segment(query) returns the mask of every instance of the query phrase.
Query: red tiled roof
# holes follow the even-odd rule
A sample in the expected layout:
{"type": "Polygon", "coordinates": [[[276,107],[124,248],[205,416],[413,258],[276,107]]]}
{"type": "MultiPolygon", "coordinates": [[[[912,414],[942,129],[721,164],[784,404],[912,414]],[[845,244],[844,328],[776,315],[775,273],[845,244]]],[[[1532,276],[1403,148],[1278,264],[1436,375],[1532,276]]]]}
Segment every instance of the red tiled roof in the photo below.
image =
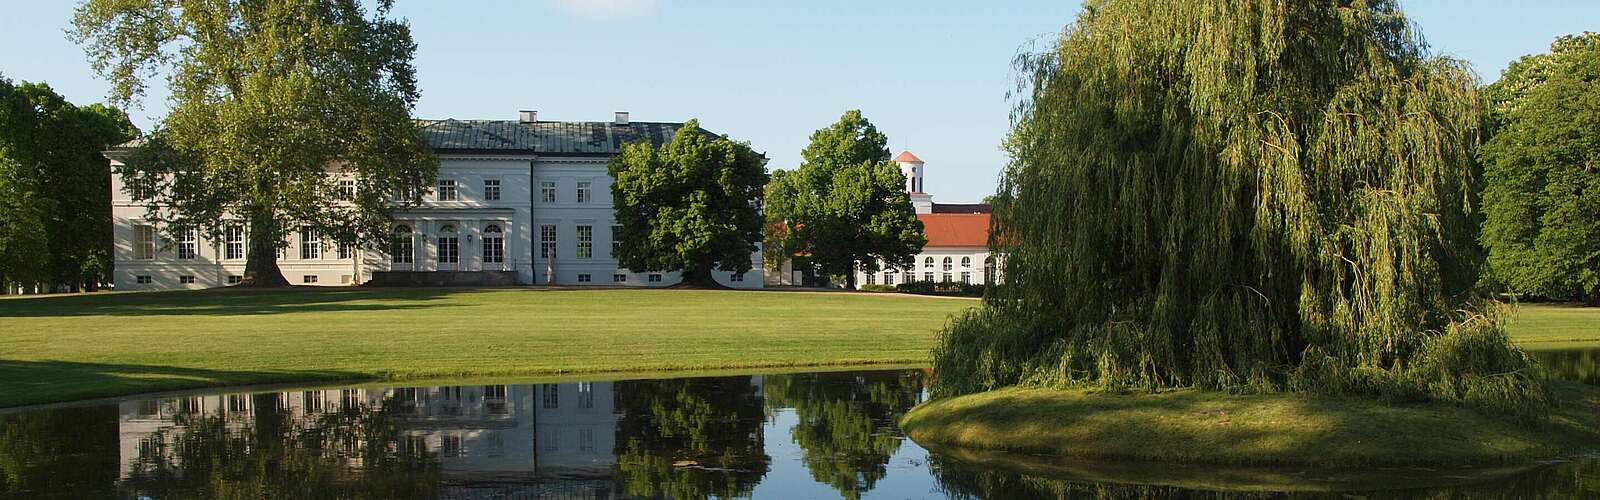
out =
{"type": "Polygon", "coordinates": [[[928,240],[927,247],[980,247],[987,246],[990,221],[990,214],[950,214],[918,214],[918,218],[923,224],[928,240]]]}
{"type": "Polygon", "coordinates": [[[909,151],[904,151],[894,158],[893,161],[898,162],[914,162],[921,163],[922,161],[917,156],[913,154],[909,151]]]}

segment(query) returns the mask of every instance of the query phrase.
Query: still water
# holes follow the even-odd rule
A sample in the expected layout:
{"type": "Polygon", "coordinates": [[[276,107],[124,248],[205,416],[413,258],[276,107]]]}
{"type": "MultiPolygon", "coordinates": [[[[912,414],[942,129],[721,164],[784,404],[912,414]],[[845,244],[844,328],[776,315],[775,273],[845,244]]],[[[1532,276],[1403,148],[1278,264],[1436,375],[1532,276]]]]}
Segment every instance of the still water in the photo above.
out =
{"type": "MultiPolygon", "coordinates": [[[[894,422],[924,397],[926,373],[920,369],[665,379],[425,387],[365,386],[142,399],[37,411],[0,413],[0,498],[546,498],[563,499],[752,497],[767,498],[1363,498],[1600,498],[1600,458],[1575,459],[1512,470],[1483,469],[1344,471],[1224,468],[1137,464],[1055,462],[1036,457],[927,450],[904,438],[894,422]]],[[[1599,350],[1538,354],[1565,376],[1594,383],[1599,350]]]]}

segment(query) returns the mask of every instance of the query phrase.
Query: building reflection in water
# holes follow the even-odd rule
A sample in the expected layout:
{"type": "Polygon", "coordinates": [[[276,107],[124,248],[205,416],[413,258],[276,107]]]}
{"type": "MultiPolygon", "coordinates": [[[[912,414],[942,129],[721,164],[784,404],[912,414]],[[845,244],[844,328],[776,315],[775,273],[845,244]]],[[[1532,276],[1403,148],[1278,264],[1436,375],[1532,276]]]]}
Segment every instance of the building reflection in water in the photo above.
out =
{"type": "Polygon", "coordinates": [[[574,498],[729,495],[745,492],[765,471],[761,437],[763,375],[724,378],[472,386],[332,389],[190,397],[122,402],[117,408],[122,488],[141,492],[206,491],[217,483],[273,494],[293,493],[310,487],[341,492],[383,476],[402,476],[406,479],[379,493],[403,496],[479,496],[515,492],[574,498]],[[268,459],[279,464],[253,469],[245,464],[268,459]],[[295,483],[297,474],[315,481],[295,483]]]}

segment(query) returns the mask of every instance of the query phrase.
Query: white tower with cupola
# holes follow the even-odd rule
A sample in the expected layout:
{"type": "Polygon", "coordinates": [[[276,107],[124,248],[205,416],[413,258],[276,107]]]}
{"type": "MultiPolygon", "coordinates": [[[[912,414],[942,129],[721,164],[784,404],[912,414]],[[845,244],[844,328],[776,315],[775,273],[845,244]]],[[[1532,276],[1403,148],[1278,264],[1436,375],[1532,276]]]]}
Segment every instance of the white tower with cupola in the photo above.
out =
{"type": "Polygon", "coordinates": [[[924,162],[910,151],[904,151],[892,160],[898,164],[906,179],[906,188],[916,213],[923,214],[932,213],[933,202],[931,196],[924,192],[924,162]]]}

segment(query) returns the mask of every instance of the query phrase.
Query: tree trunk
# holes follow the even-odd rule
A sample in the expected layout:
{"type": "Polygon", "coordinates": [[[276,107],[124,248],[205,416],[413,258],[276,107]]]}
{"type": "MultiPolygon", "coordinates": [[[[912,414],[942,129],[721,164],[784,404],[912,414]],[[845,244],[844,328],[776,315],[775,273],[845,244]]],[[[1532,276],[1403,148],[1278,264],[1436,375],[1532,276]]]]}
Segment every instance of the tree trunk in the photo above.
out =
{"type": "Polygon", "coordinates": [[[709,263],[702,263],[693,269],[684,269],[681,273],[681,279],[680,283],[673,286],[679,288],[726,288],[716,282],[712,274],[712,265],[709,263]]]}
{"type": "Polygon", "coordinates": [[[1585,302],[1588,307],[1600,307],[1600,288],[1590,291],[1587,295],[1585,302]]]}
{"type": "Polygon", "coordinates": [[[846,273],[846,288],[849,290],[853,290],[857,289],[856,280],[856,276],[855,271],[853,269],[846,273]]]}
{"type": "Polygon", "coordinates": [[[261,214],[250,217],[249,247],[245,271],[240,286],[253,287],[288,287],[289,283],[282,274],[277,262],[277,254],[276,221],[269,215],[261,214]]]}

